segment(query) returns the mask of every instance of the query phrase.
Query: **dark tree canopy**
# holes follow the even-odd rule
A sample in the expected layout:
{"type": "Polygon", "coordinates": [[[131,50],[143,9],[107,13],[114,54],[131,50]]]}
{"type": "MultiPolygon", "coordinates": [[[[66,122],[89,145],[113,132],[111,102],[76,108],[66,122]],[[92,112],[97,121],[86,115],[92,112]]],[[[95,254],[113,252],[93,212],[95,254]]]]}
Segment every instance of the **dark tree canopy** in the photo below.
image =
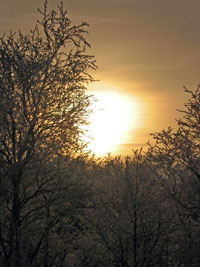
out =
{"type": "Polygon", "coordinates": [[[48,11],[48,2],[44,0],[43,10],[38,10],[41,18],[30,34],[14,33],[0,37],[0,191],[0,266],[50,266],[59,257],[64,257],[66,248],[60,248],[60,252],[55,252],[49,257],[51,235],[50,230],[54,231],[61,219],[69,213],[65,210],[74,208],[73,201],[69,200],[72,194],[78,210],[80,200],[85,198],[81,196],[84,187],[80,177],[74,176],[73,171],[69,176],[69,157],[82,150],[83,146],[80,137],[83,131],[82,125],[86,123],[90,108],[91,99],[86,93],[86,85],[93,80],[88,70],[96,69],[94,57],[87,54],[87,49],[90,47],[85,38],[87,23],[83,23],[77,26],[73,26],[61,1],[57,11],[48,11]],[[57,205],[64,208],[56,210],[57,205]]]}
{"type": "Polygon", "coordinates": [[[87,54],[88,44],[85,38],[87,22],[77,26],[72,25],[61,1],[57,11],[48,11],[47,0],[44,0],[43,10],[38,10],[41,17],[31,34],[13,33],[0,37],[0,266],[11,267],[159,267],[200,267],[200,152],[200,86],[194,91],[186,90],[190,95],[190,99],[185,105],[185,110],[181,111],[184,118],[177,120],[177,129],[168,128],[152,135],[155,141],[144,154],[142,149],[123,159],[119,156],[96,159],[85,153],[81,153],[84,145],[81,138],[90,108],[91,97],[86,94],[86,85],[94,80],[88,72],[96,67],[94,57],[87,54]]]}
{"type": "Polygon", "coordinates": [[[55,11],[48,12],[47,7],[47,1],[45,1],[43,11],[39,10],[42,19],[38,21],[38,25],[29,35],[19,34],[11,34],[0,38],[0,110],[1,114],[0,119],[0,158],[10,164],[23,161],[27,162],[36,150],[51,149],[66,153],[78,151],[81,147],[79,140],[81,130],[80,125],[86,123],[90,99],[86,94],[86,84],[92,81],[92,77],[88,74],[88,69],[96,69],[95,62],[93,56],[87,55],[86,50],[89,46],[84,36],[86,32],[85,28],[88,24],[84,23],[77,26],[72,25],[61,2],[57,12],[55,11]]]}

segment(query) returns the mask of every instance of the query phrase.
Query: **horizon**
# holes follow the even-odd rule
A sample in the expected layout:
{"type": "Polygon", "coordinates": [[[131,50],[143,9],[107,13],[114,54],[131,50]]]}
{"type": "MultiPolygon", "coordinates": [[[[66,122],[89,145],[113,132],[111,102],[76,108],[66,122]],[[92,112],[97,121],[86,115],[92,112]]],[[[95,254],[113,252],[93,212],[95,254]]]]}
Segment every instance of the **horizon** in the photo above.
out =
{"type": "MultiPolygon", "coordinates": [[[[183,109],[188,95],[184,93],[183,86],[194,91],[200,82],[199,76],[200,66],[200,53],[199,49],[200,41],[199,30],[200,20],[198,12],[200,8],[200,2],[193,0],[189,1],[185,0],[165,1],[148,0],[133,1],[129,0],[107,1],[77,1],[70,0],[63,1],[73,25],[86,21],[91,25],[88,29],[89,34],[86,38],[92,46],[88,53],[95,56],[99,70],[92,72],[94,79],[100,81],[89,86],[89,92],[99,93],[115,91],[115,93],[128,98],[132,101],[133,110],[141,123],[139,127],[134,127],[134,116],[129,123],[126,133],[117,142],[115,148],[107,153],[124,155],[131,153],[133,148],[145,147],[151,133],[160,131],[169,126],[176,127],[175,119],[181,117],[181,114],[177,113],[176,109],[183,109]],[[134,99],[136,99],[143,109],[134,111],[134,99]]],[[[8,33],[10,29],[26,31],[32,28],[38,17],[37,8],[42,6],[39,0],[32,2],[11,0],[8,4],[6,0],[1,0],[0,33],[8,33]]],[[[50,0],[49,9],[56,8],[57,2],[50,0]]]]}

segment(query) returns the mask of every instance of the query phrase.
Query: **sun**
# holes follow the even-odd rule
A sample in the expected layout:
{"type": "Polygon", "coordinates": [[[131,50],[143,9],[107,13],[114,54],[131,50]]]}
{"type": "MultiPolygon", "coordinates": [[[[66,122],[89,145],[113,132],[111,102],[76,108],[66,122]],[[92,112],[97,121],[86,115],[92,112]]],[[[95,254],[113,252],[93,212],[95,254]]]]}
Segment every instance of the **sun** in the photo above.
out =
{"type": "Polygon", "coordinates": [[[99,156],[105,155],[110,152],[115,153],[119,144],[126,143],[130,131],[139,127],[140,122],[139,109],[139,103],[134,98],[121,93],[117,93],[113,91],[99,91],[94,93],[93,94],[97,100],[94,104],[93,108],[93,112],[90,117],[90,123],[87,128],[87,135],[89,138],[89,144],[87,149],[91,151],[95,154],[99,156]]]}

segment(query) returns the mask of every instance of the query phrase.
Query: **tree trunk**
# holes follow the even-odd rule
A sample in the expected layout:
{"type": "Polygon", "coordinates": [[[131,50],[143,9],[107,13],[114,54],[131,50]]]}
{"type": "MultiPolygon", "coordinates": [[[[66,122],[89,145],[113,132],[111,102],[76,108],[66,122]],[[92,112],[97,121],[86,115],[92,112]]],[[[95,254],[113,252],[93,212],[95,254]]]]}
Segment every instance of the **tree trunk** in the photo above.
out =
{"type": "Polygon", "coordinates": [[[13,254],[15,267],[22,267],[21,250],[21,241],[20,216],[20,192],[19,187],[21,175],[16,175],[13,180],[13,194],[14,192],[13,199],[12,220],[13,225],[14,245],[13,243],[14,249],[13,254]]]}

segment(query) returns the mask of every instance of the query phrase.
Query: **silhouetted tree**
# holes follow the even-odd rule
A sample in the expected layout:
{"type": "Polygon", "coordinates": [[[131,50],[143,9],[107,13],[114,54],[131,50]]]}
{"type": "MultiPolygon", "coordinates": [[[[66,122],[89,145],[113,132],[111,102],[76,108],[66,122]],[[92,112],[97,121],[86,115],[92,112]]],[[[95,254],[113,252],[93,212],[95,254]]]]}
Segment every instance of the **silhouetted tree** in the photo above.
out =
{"type": "Polygon", "coordinates": [[[173,265],[169,266],[199,266],[200,262],[199,252],[200,248],[200,152],[200,86],[198,86],[197,90],[193,92],[185,88],[185,91],[190,94],[191,97],[185,105],[185,110],[180,111],[184,115],[182,119],[177,120],[177,130],[175,131],[170,127],[166,130],[153,134],[155,145],[150,146],[148,154],[150,161],[154,166],[158,175],[160,176],[160,180],[165,192],[165,196],[168,201],[168,208],[173,212],[172,223],[176,226],[176,230],[173,236],[171,236],[171,246],[174,246],[173,265]]]}
{"type": "Polygon", "coordinates": [[[119,157],[111,158],[109,157],[102,160],[97,167],[95,171],[96,187],[96,192],[94,201],[95,208],[86,212],[87,216],[88,230],[86,234],[87,238],[83,239],[84,245],[82,248],[82,258],[88,264],[80,266],[116,266],[120,267],[129,266],[167,266],[168,245],[167,240],[167,236],[171,230],[167,220],[167,214],[163,208],[165,204],[163,200],[161,191],[156,181],[156,177],[144,156],[141,152],[135,151],[132,157],[127,157],[125,162],[119,157]],[[84,242],[84,240],[89,240],[88,242],[84,242]]]}
{"type": "MultiPolygon", "coordinates": [[[[84,36],[86,32],[86,23],[76,26],[72,25],[61,2],[57,11],[47,11],[47,0],[44,1],[44,10],[38,10],[42,18],[29,34],[17,33],[11,33],[0,38],[0,188],[1,192],[0,199],[0,260],[2,266],[53,266],[55,260],[52,254],[50,259],[50,243],[49,239],[52,234],[50,230],[61,221],[62,215],[68,204],[72,209],[71,199],[60,204],[59,199],[66,199],[67,192],[71,192],[70,187],[65,180],[69,177],[66,171],[68,165],[60,164],[61,155],[72,156],[83,148],[83,144],[80,139],[82,131],[81,126],[86,123],[89,110],[90,98],[86,93],[86,84],[92,81],[92,77],[88,73],[88,69],[96,69],[94,58],[85,52],[89,46],[84,36]],[[36,256],[41,254],[42,261],[36,256]],[[40,26],[44,32],[39,32],[40,26]]],[[[55,266],[64,266],[60,263],[55,266]]],[[[70,184],[76,183],[70,180],[70,184]]]]}

